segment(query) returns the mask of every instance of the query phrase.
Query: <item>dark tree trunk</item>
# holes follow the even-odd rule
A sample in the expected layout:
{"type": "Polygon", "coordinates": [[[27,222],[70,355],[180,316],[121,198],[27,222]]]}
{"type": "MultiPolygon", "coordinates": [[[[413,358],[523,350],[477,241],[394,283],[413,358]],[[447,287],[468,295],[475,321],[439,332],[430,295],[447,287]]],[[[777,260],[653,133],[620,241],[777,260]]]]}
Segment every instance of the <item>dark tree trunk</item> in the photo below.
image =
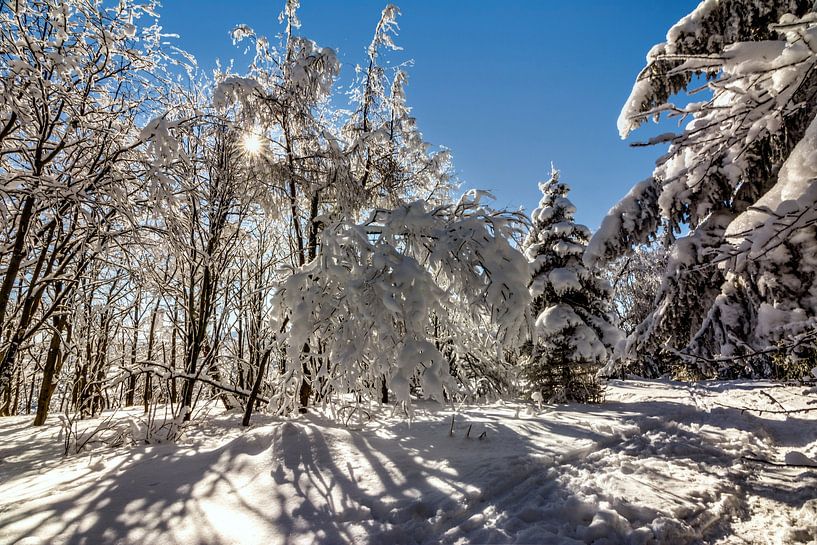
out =
{"type": "Polygon", "coordinates": [[[36,383],[36,372],[33,372],[31,377],[27,399],[26,404],[26,414],[30,415],[33,407],[34,394],[36,383]]]}
{"type": "Polygon", "coordinates": [[[57,384],[56,380],[61,370],[63,362],[61,346],[62,344],[62,332],[65,328],[67,320],[63,314],[53,319],[54,330],[50,342],[43,371],[43,376],[37,402],[37,410],[33,426],[40,426],[44,424],[47,417],[52,396],[57,384]]]}
{"type": "MultiPolygon", "coordinates": [[[[158,299],[151,314],[150,321],[146,359],[148,364],[153,363],[153,353],[155,338],[156,318],[157,318],[160,299],[158,299]]],[[[147,414],[149,409],[150,402],[152,401],[152,373],[149,367],[145,369],[145,385],[143,399],[144,412],[147,414]]]]}
{"type": "Polygon", "coordinates": [[[177,382],[174,375],[176,367],[177,349],[177,331],[176,333],[178,317],[178,302],[174,307],[174,311],[172,328],[170,361],[169,365],[172,375],[170,381],[170,389],[171,403],[175,405],[177,401],[177,382]]]}
{"type": "Polygon", "coordinates": [[[125,406],[133,406],[135,403],[135,396],[138,376],[135,372],[137,357],[138,333],[140,320],[139,307],[141,296],[141,291],[137,289],[136,300],[134,304],[133,327],[133,331],[130,358],[130,365],[128,381],[128,387],[125,396],[125,406]]]}
{"type": "Polygon", "coordinates": [[[252,390],[246,404],[244,416],[241,424],[245,427],[249,425],[254,405],[259,393],[261,385],[264,375],[266,366],[271,353],[268,349],[260,360],[260,364],[256,374],[252,390]]]}
{"type": "MultiPolygon", "coordinates": [[[[11,402],[10,393],[12,377],[18,351],[26,336],[27,331],[33,316],[37,309],[45,287],[37,285],[39,279],[46,261],[48,247],[53,238],[55,228],[52,226],[43,242],[43,246],[29,281],[29,287],[20,312],[19,322],[14,330],[6,351],[0,355],[0,392],[5,392],[3,401],[0,405],[0,416],[8,415],[9,407],[11,402]]],[[[33,197],[29,197],[25,204],[12,253],[3,283],[0,287],[0,336],[4,328],[5,315],[9,297],[24,255],[24,240],[31,218],[31,207],[28,203],[33,203],[33,197]]]]}
{"type": "Polygon", "coordinates": [[[93,381],[91,391],[91,415],[95,416],[105,409],[108,404],[104,388],[104,381],[107,370],[107,359],[110,318],[109,311],[104,311],[100,318],[99,337],[97,344],[96,353],[94,357],[93,374],[93,381]]]}

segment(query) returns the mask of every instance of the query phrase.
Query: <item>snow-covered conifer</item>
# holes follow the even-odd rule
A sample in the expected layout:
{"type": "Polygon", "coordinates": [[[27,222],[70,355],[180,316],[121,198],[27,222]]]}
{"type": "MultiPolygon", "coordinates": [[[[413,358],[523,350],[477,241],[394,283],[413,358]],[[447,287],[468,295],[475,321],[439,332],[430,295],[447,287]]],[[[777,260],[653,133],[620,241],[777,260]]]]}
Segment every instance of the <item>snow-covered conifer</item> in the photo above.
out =
{"type": "Polygon", "coordinates": [[[659,160],[651,178],[637,186],[611,211],[590,243],[585,262],[591,264],[626,253],[632,245],[656,239],[662,229],[672,250],[654,311],[629,338],[626,351],[633,359],[648,353],[665,359],[683,355],[697,362],[709,373],[733,374],[736,362],[739,373],[768,373],[768,357],[756,357],[773,345],[797,352],[810,343],[803,336],[813,335],[817,307],[815,290],[814,235],[817,172],[811,159],[817,146],[813,121],[817,112],[817,52],[817,16],[812,3],[801,0],[705,1],[668,31],[667,41],[652,48],[618,121],[622,138],[649,118],[663,114],[691,119],[680,132],[651,139],[651,144],[670,143],[669,152],[659,160]],[[689,88],[707,93],[702,100],[682,106],[671,103],[671,95],[689,88]],[[702,86],[695,80],[703,76],[709,82],[702,86]]]}
{"type": "Polygon", "coordinates": [[[584,265],[581,259],[591,232],[587,227],[574,222],[575,207],[567,197],[570,188],[559,180],[558,172],[554,170],[549,181],[539,185],[544,195],[532,215],[532,228],[522,246],[531,264],[533,276],[530,287],[533,314],[536,318],[532,356],[526,367],[526,373],[532,392],[540,392],[545,399],[557,400],[598,401],[602,391],[595,378],[596,373],[608,358],[621,334],[609,315],[611,291],[609,283],[593,270],[584,265]]]}

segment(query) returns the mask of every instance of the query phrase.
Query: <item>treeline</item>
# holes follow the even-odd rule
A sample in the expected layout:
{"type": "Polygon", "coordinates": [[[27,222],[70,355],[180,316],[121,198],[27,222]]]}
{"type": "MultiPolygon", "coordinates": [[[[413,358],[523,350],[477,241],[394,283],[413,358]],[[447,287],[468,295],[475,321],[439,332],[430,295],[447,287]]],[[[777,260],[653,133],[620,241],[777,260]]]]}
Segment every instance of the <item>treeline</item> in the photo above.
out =
{"type": "Polygon", "coordinates": [[[522,215],[487,208],[476,191],[452,200],[448,153],[432,149],[422,138],[405,99],[406,73],[386,66],[384,56],[394,49],[397,8],[384,9],[349,97],[335,97],[340,66],[333,51],[298,35],[297,1],[284,6],[282,40],[276,45],[244,25],[234,29],[234,39],[255,51],[246,73],[218,72],[204,79],[187,55],[164,43],[155,2],[123,1],[114,6],[88,0],[0,1],[0,279],[0,415],[36,412],[35,424],[42,424],[50,409],[92,417],[106,408],[171,403],[175,416],[186,419],[200,399],[218,397],[227,407],[245,407],[246,420],[261,401],[282,413],[349,392],[354,403],[393,396],[404,402],[418,389],[436,398],[497,393],[509,384],[507,353],[527,331],[527,263],[511,242],[526,222],[522,215]]]}
{"type": "Polygon", "coordinates": [[[801,2],[764,1],[765,11],[746,10],[742,1],[707,2],[671,30],[667,43],[654,48],[619,121],[623,137],[650,116],[679,115],[692,120],[683,130],[651,140],[671,145],[651,176],[614,207],[596,235],[573,221],[575,209],[556,173],[542,187],[544,197],[532,215],[492,209],[479,190],[454,198],[449,154],[424,142],[406,98],[407,73],[387,60],[395,46],[397,7],[384,8],[349,94],[339,94],[340,65],[333,51],[300,35],[296,0],[284,4],[281,38],[274,42],[241,25],[232,35],[253,57],[244,72],[222,69],[206,76],[161,34],[156,1],[0,0],[0,415],[33,413],[39,426],[51,410],[87,418],[113,407],[169,405],[175,420],[185,420],[203,398],[245,410],[245,425],[258,405],[283,414],[326,402],[350,412],[369,402],[398,402],[408,410],[413,394],[439,399],[480,399],[519,390],[541,401],[601,399],[600,377],[633,372],[650,376],[803,376],[814,358],[817,254],[814,179],[816,89],[813,8],[801,2]],[[669,103],[670,96],[700,81],[708,77],[705,100],[681,108],[669,103]]]}

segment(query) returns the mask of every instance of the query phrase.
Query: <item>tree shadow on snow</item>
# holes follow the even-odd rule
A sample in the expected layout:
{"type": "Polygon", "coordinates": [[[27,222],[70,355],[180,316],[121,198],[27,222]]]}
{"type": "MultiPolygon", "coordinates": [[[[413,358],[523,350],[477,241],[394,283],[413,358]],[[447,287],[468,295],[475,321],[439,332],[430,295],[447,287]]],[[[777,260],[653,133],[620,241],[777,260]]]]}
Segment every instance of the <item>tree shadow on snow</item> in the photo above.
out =
{"type": "MultiPolygon", "coordinates": [[[[379,543],[391,545],[446,542],[493,543],[605,543],[619,543],[647,531],[659,543],[692,543],[729,533],[729,517],[743,514],[739,504],[724,514],[711,514],[722,495],[734,494],[744,485],[749,471],[736,455],[740,449],[729,443],[730,430],[756,431],[764,426],[763,418],[718,406],[708,411],[661,400],[558,408],[558,415],[514,418],[486,407],[458,417],[454,436],[449,436],[451,411],[445,408],[429,411],[416,421],[352,430],[316,414],[289,421],[258,417],[259,424],[214,450],[164,445],[116,451],[104,467],[91,466],[83,481],[27,505],[15,506],[0,514],[0,527],[21,528],[29,524],[42,542],[75,545],[115,543],[211,545],[226,543],[379,543]],[[672,516],[690,531],[657,529],[655,521],[672,516]],[[592,424],[599,417],[632,424],[616,431],[592,424]],[[692,479],[702,481],[690,496],[674,489],[692,479]],[[464,437],[469,423],[473,427],[469,438],[464,437]],[[660,500],[650,506],[650,493],[660,500]]],[[[817,434],[813,420],[796,423],[806,435],[817,434]]],[[[0,540],[19,544],[25,536],[0,532],[0,540]]],[[[778,498],[782,493],[771,485],[756,492],[778,498]]],[[[804,494],[785,496],[796,506],[804,494]]]]}
{"type": "MultiPolygon", "coordinates": [[[[209,515],[199,508],[199,498],[206,498],[220,486],[236,492],[238,487],[224,469],[231,467],[226,461],[235,456],[261,453],[268,446],[251,435],[244,435],[213,451],[180,451],[175,445],[138,446],[126,450],[98,451],[73,457],[88,460],[88,466],[81,475],[82,482],[75,485],[64,483],[48,496],[0,514],[0,527],[10,528],[14,523],[34,526],[31,539],[33,543],[84,545],[115,543],[165,544],[175,542],[170,536],[175,522],[194,519],[195,527],[185,529],[189,543],[207,545],[224,542],[218,537],[211,534],[207,519],[209,515]],[[101,468],[99,456],[110,456],[113,461],[101,468]]],[[[26,535],[17,535],[10,543],[20,543],[26,535]]],[[[242,506],[250,514],[256,507],[248,504],[242,506]]],[[[8,539],[0,529],[0,542],[8,539]]]]}

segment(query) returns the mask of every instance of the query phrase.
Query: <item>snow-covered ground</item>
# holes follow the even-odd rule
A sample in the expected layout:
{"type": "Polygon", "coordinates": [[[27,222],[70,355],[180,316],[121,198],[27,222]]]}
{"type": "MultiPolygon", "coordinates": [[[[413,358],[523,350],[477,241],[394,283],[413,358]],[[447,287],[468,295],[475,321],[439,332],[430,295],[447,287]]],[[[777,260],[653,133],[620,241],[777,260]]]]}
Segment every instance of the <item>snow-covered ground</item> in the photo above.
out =
{"type": "Polygon", "coordinates": [[[99,449],[63,458],[57,418],[41,429],[29,427],[30,417],[0,418],[0,544],[242,544],[381,543],[391,545],[422,543],[610,543],[817,543],[817,466],[817,426],[817,410],[782,415],[771,411],[817,408],[817,391],[802,387],[750,382],[680,383],[628,381],[611,383],[605,404],[598,406],[533,406],[515,403],[455,407],[420,403],[411,422],[386,410],[374,415],[353,414],[345,428],[342,417],[312,414],[288,420],[256,415],[252,428],[241,430],[239,414],[213,411],[192,424],[178,443],[99,449]]]}

